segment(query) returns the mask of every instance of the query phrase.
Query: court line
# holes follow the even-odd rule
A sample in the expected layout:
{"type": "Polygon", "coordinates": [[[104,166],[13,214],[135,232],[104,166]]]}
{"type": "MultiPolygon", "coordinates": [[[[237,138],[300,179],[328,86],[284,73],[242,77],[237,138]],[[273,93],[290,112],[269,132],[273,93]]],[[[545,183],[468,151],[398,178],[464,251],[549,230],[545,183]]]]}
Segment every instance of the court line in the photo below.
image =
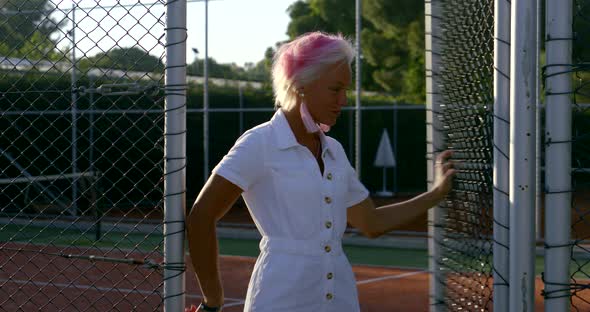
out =
{"type": "Polygon", "coordinates": [[[409,276],[425,273],[429,273],[428,272],[427,270],[421,270],[423,271],[418,271],[405,273],[401,274],[385,276],[383,277],[375,278],[359,281],[355,284],[359,285],[368,284],[368,283],[377,282],[385,280],[390,280],[403,278],[409,276]]]}
{"type": "MultiPolygon", "coordinates": [[[[7,279],[0,279],[0,282],[10,282],[18,284],[31,284],[35,286],[48,286],[66,288],[70,288],[74,287],[80,289],[102,291],[107,292],[112,291],[130,293],[137,293],[145,295],[161,296],[161,295],[152,291],[136,289],[118,288],[110,288],[90,285],[69,283],[55,283],[43,282],[31,280],[27,281],[23,280],[7,279]]],[[[224,298],[230,301],[237,301],[233,304],[243,303],[246,302],[242,299],[230,298],[224,298]]],[[[198,295],[186,294],[186,297],[199,299],[204,297],[198,295]]]]}

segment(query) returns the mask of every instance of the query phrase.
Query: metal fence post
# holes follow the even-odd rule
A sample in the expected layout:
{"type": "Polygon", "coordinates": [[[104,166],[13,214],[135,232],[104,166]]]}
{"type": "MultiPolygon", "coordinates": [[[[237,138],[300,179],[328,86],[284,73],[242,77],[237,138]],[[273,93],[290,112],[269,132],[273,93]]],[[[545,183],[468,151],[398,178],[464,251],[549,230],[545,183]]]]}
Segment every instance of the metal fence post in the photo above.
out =
{"type": "Polygon", "coordinates": [[[572,64],[572,15],[573,5],[572,0],[546,0],[546,88],[545,92],[546,112],[546,128],[545,149],[546,153],[545,180],[546,191],[545,228],[545,240],[546,244],[545,255],[545,311],[558,312],[569,311],[570,295],[569,282],[570,237],[571,223],[570,219],[571,193],[571,167],[572,105],[571,96],[572,88],[570,68],[568,64],[572,64]]]}
{"type": "Polygon", "coordinates": [[[361,92],[361,57],[362,53],[361,44],[362,4],[362,0],[356,0],[355,4],[356,28],[356,82],[355,84],[356,88],[355,106],[356,110],[355,147],[355,167],[357,175],[360,179],[361,175],[361,149],[362,137],[361,139],[362,129],[361,92]]]}
{"type": "MultiPolygon", "coordinates": [[[[440,80],[439,76],[440,66],[441,40],[441,0],[425,0],[425,55],[426,77],[426,115],[427,169],[428,189],[433,188],[434,176],[434,167],[435,153],[441,149],[442,135],[439,130],[442,126],[437,116],[440,112],[440,106],[442,102],[442,97],[439,91],[440,80]]],[[[443,209],[437,206],[428,211],[428,233],[429,263],[430,279],[429,286],[430,308],[432,312],[446,311],[444,290],[445,286],[445,277],[440,265],[442,254],[440,243],[444,235],[443,220],[443,209]]]]}
{"type": "Polygon", "coordinates": [[[204,0],[205,10],[205,45],[204,72],[204,79],[203,86],[204,90],[203,97],[203,136],[204,178],[203,185],[208,180],[209,176],[209,108],[209,89],[208,85],[209,79],[208,51],[208,0],[204,0]]]}
{"type": "Polygon", "coordinates": [[[510,269],[509,285],[512,290],[509,300],[509,312],[534,311],[535,267],[535,120],[536,105],[535,100],[535,92],[536,42],[534,34],[536,34],[536,0],[514,0],[511,6],[511,32],[510,111],[510,219],[510,229],[509,233],[510,249],[509,257],[510,269]]]}
{"type": "MultiPolygon", "coordinates": [[[[71,68],[71,116],[72,122],[71,135],[72,143],[71,141],[72,173],[74,176],[78,173],[77,162],[78,158],[77,141],[78,141],[77,136],[78,131],[77,128],[77,94],[75,90],[77,89],[77,77],[76,72],[77,68],[76,53],[76,42],[75,31],[77,26],[75,14],[76,8],[76,4],[74,3],[71,10],[72,16],[72,27],[70,35],[72,43],[71,56],[72,67],[71,68]]],[[[78,187],[78,183],[77,178],[73,178],[71,191],[72,197],[71,205],[69,209],[71,215],[76,216],[78,211],[77,207],[78,187]]]]}
{"type": "Polygon", "coordinates": [[[166,90],[165,113],[165,141],[164,194],[165,198],[164,207],[164,255],[165,259],[164,278],[164,310],[170,312],[183,311],[185,302],[184,291],[184,237],[185,231],[184,222],[186,199],[186,70],[186,39],[187,35],[186,22],[186,1],[169,1],[167,5],[166,26],[166,63],[165,78],[166,90]]]}
{"type": "Polygon", "coordinates": [[[493,205],[494,223],[493,230],[494,242],[493,247],[494,309],[498,311],[508,311],[509,289],[509,227],[509,159],[509,143],[510,135],[509,131],[510,105],[510,3],[506,1],[495,1],[494,26],[495,35],[494,48],[494,138],[494,182],[493,205]]]}

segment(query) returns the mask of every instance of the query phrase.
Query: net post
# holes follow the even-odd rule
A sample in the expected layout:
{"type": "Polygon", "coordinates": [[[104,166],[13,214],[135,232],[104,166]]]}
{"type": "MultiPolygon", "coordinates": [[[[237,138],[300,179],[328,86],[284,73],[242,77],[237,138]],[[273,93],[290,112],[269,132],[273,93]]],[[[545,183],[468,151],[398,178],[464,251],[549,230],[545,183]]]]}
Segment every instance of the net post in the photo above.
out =
{"type": "Polygon", "coordinates": [[[164,189],[164,256],[165,260],[164,279],[164,311],[183,311],[185,303],[184,260],[184,240],[185,230],[184,225],[186,198],[186,109],[186,1],[168,1],[166,7],[166,58],[165,81],[166,88],[165,105],[165,140],[164,189]]]}
{"type": "MultiPolygon", "coordinates": [[[[428,189],[432,189],[434,180],[434,169],[435,153],[441,149],[443,140],[442,134],[438,129],[443,128],[437,115],[440,111],[442,97],[439,91],[440,80],[439,75],[440,70],[441,38],[442,34],[440,24],[442,4],[440,0],[425,0],[425,46],[426,86],[426,137],[427,146],[426,150],[428,189]]],[[[437,206],[428,211],[428,232],[429,270],[429,300],[431,312],[440,312],[445,311],[445,277],[440,265],[442,254],[440,243],[443,238],[443,209],[437,206]]]]}
{"type": "Polygon", "coordinates": [[[545,75],[546,127],[545,150],[546,154],[545,177],[546,199],[545,221],[545,240],[546,244],[545,255],[545,311],[560,312],[569,310],[570,294],[569,285],[570,233],[570,217],[571,195],[571,172],[572,104],[571,97],[572,87],[569,63],[572,64],[572,41],[573,5],[572,0],[554,1],[546,0],[546,70],[545,75]]]}
{"type": "Polygon", "coordinates": [[[493,213],[495,221],[493,227],[493,268],[494,287],[493,292],[494,309],[500,311],[508,311],[509,293],[509,227],[509,159],[505,156],[509,155],[509,147],[510,132],[509,125],[506,121],[510,119],[510,13],[510,1],[495,1],[494,24],[494,48],[494,133],[493,138],[495,147],[493,152],[494,162],[494,170],[493,213]]]}
{"type": "Polygon", "coordinates": [[[509,235],[510,247],[509,260],[510,268],[509,285],[512,290],[509,300],[509,311],[534,311],[535,275],[535,128],[535,113],[536,109],[535,96],[536,41],[535,36],[530,34],[536,34],[536,0],[512,0],[511,14],[510,95],[510,195],[510,226],[509,235]]]}

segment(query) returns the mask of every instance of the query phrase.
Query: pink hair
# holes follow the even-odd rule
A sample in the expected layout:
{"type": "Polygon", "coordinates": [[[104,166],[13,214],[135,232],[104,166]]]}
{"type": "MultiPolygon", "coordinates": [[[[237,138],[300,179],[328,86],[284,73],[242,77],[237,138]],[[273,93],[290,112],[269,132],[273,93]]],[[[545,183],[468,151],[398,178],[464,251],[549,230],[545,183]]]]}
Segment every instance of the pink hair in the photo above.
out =
{"type": "Polygon", "coordinates": [[[307,64],[316,60],[330,50],[339,47],[340,41],[345,40],[342,36],[329,35],[318,32],[314,32],[302,36],[286,45],[281,62],[284,67],[285,73],[288,78],[307,64]]]}
{"type": "Polygon", "coordinates": [[[334,64],[345,61],[349,64],[351,63],[354,55],[354,50],[351,43],[340,34],[336,35],[328,34],[320,32],[312,32],[303,35],[288,43],[284,44],[280,47],[275,55],[272,70],[273,85],[275,93],[275,102],[276,106],[283,105],[290,105],[293,100],[293,87],[301,86],[311,82],[318,77],[325,68],[334,64]]]}

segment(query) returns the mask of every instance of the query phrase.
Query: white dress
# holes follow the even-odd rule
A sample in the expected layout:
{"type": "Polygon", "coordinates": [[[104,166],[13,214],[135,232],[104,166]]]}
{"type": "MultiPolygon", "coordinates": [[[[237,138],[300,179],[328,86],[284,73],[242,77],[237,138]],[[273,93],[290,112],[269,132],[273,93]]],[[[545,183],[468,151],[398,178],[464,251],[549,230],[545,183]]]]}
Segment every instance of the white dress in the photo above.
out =
{"type": "Polygon", "coordinates": [[[260,253],[250,280],[245,303],[245,312],[337,312],[360,311],[355,280],[350,263],[342,250],[341,239],[346,227],[346,209],[367,198],[368,192],[358,179],[340,143],[321,133],[322,155],[325,170],[322,174],[314,157],[308,149],[297,142],[283,112],[279,109],[271,120],[244,133],[213,171],[238,186],[244,191],[242,195],[257,227],[263,237],[260,243],[260,253]]]}

